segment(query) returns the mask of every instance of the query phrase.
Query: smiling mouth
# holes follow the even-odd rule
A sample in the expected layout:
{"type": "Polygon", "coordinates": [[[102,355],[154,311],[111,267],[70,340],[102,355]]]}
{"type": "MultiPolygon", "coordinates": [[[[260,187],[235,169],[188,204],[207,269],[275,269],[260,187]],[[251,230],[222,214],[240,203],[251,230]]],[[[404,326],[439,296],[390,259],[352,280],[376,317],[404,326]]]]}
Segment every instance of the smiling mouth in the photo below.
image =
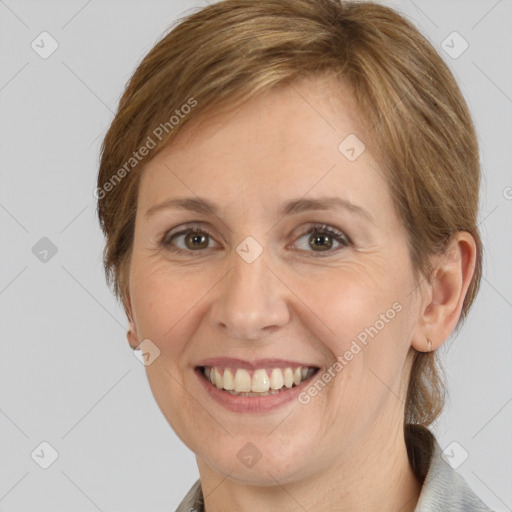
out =
{"type": "Polygon", "coordinates": [[[226,368],[210,366],[199,366],[197,368],[204,378],[219,389],[225,391],[231,395],[249,397],[260,397],[280,393],[297,386],[303,382],[312,378],[318,371],[319,367],[308,367],[304,366],[280,368],[265,368],[250,370],[239,368],[226,368]]]}

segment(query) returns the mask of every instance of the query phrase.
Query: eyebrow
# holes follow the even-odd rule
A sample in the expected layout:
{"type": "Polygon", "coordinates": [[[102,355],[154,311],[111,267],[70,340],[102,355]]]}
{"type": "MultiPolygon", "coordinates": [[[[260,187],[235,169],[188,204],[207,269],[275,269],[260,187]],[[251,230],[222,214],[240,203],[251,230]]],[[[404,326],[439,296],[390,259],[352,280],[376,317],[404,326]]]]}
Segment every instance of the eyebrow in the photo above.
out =
{"type": "MultiPolygon", "coordinates": [[[[338,197],[322,197],[313,199],[300,198],[291,200],[283,204],[279,212],[282,216],[298,214],[308,211],[331,210],[345,210],[349,212],[363,217],[369,221],[374,223],[374,218],[367,210],[360,206],[353,203],[347,199],[338,197]]],[[[185,197],[166,200],[149,208],[144,215],[146,219],[163,210],[174,209],[184,210],[200,214],[217,216],[219,209],[215,204],[204,198],[192,197],[185,197]]]]}

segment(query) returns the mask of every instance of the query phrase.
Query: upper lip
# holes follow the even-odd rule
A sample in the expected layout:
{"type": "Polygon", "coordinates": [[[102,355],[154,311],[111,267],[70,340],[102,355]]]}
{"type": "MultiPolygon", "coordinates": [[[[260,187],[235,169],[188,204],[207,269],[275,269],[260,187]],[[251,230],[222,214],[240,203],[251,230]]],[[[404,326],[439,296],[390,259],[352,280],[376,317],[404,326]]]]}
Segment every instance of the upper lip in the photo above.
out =
{"type": "Polygon", "coordinates": [[[259,359],[250,361],[234,358],[218,357],[216,358],[210,358],[202,360],[195,365],[198,366],[202,366],[228,368],[240,368],[248,370],[255,370],[259,368],[270,368],[303,367],[317,368],[318,366],[313,364],[296,361],[272,358],[259,359]]]}

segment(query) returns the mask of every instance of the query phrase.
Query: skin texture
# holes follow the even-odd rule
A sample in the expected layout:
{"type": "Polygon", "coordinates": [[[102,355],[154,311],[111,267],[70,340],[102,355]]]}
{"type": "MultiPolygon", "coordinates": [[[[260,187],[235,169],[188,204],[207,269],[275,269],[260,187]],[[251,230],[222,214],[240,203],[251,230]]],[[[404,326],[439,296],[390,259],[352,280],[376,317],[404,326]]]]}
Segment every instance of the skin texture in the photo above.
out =
{"type": "Polygon", "coordinates": [[[428,351],[427,335],[435,351],[448,337],[456,325],[474,266],[475,246],[471,235],[462,232],[454,235],[448,257],[438,257],[438,268],[431,283],[415,279],[407,245],[407,233],[393,206],[392,200],[348,89],[338,82],[311,77],[276,89],[230,113],[211,117],[205,125],[189,124],[168,147],[147,164],[140,184],[134,242],[129,274],[130,346],[135,347],[146,338],[158,346],[161,354],[146,370],[152,392],[164,416],[182,440],[196,455],[208,512],[263,510],[413,511],[422,488],[409,467],[403,434],[404,401],[413,350],[428,351]],[[397,302],[402,308],[307,405],[296,401],[266,413],[241,414],[224,409],[207,395],[193,370],[201,359],[224,356],[242,359],[276,358],[304,361],[327,370],[361,333],[397,302]],[[284,217],[278,213],[283,202],[298,198],[316,198],[324,196],[342,197],[370,212],[372,220],[344,210],[308,211],[284,217]],[[201,196],[219,205],[218,216],[169,209],[144,218],[149,208],[170,198],[201,196]],[[188,252],[177,254],[159,243],[166,233],[192,222],[211,233],[205,248],[197,249],[183,235],[173,239],[174,246],[188,252]],[[350,237],[349,246],[342,246],[331,237],[332,249],[316,250],[308,244],[310,223],[325,223],[350,237]],[[366,150],[352,163],[337,148],[350,133],[366,143],[366,150]],[[263,253],[250,265],[239,256],[235,248],[249,235],[263,247],[263,253]],[[261,460],[250,469],[240,462],[236,454],[249,441],[261,452],[261,460]]]}

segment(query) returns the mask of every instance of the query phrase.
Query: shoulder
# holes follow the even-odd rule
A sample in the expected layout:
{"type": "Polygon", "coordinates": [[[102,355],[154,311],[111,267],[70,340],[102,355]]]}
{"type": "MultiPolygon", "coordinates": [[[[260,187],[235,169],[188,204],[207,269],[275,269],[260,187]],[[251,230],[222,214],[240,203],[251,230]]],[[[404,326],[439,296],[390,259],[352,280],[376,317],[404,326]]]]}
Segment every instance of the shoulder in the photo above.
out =
{"type": "Polygon", "coordinates": [[[204,512],[204,505],[203,500],[202,489],[200,484],[200,480],[197,480],[177,508],[175,512],[204,512]]]}
{"type": "Polygon", "coordinates": [[[465,479],[446,462],[442,456],[442,450],[434,435],[427,431],[431,438],[425,442],[429,455],[424,468],[425,472],[421,493],[416,507],[415,512],[460,511],[469,512],[493,512],[471,489],[465,479]]]}

